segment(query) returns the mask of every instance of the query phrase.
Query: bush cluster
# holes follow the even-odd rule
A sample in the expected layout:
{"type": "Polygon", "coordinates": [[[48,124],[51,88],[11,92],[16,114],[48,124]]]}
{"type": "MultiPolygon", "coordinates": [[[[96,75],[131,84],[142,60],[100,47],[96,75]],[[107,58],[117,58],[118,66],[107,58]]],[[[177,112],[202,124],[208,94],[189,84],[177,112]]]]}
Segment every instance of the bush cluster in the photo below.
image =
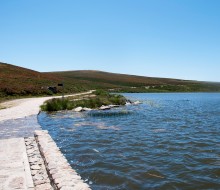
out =
{"type": "Polygon", "coordinates": [[[112,104],[117,105],[125,105],[126,101],[126,98],[121,95],[115,94],[110,94],[107,92],[103,91],[99,91],[95,93],[96,95],[95,97],[91,97],[87,99],[77,100],[71,100],[70,98],[66,98],[62,99],[63,98],[58,99],[56,98],[49,100],[43,105],[41,106],[41,110],[50,112],[50,111],[69,110],[73,109],[77,107],[85,107],[94,109],[97,108],[101,107],[103,105],[108,105],[112,104]]]}
{"type": "Polygon", "coordinates": [[[69,110],[73,109],[73,105],[71,103],[68,99],[63,99],[61,98],[57,99],[59,98],[56,98],[52,99],[48,101],[43,105],[41,106],[41,110],[44,111],[49,111],[47,112],[54,111],[65,110],[69,110]]]}

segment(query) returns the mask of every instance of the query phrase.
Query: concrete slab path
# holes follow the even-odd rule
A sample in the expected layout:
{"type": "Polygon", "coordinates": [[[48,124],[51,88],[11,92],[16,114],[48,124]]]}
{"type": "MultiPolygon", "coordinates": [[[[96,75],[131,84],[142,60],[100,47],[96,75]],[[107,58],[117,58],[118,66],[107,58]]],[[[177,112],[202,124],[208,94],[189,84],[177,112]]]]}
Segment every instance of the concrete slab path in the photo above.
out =
{"type": "Polygon", "coordinates": [[[27,156],[24,138],[11,138],[13,139],[8,139],[0,140],[0,190],[33,190],[34,186],[30,170],[30,168],[27,156]]]}

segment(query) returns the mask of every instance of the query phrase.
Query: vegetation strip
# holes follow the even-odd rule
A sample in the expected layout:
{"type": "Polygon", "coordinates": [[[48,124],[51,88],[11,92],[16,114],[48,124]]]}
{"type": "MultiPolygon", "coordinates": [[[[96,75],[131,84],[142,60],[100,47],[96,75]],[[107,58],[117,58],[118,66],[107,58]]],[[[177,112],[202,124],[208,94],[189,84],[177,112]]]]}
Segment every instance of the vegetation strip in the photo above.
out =
{"type": "Polygon", "coordinates": [[[93,92],[93,94],[88,96],[89,95],[78,97],[68,97],[64,99],[61,98],[57,99],[58,98],[54,99],[48,100],[45,104],[41,106],[41,110],[44,111],[48,111],[48,112],[52,111],[67,110],[71,110],[75,108],[80,107],[84,108],[86,111],[86,108],[95,109],[99,108],[100,109],[108,109],[108,107],[105,107],[111,105],[109,108],[112,107],[121,105],[125,105],[127,100],[126,99],[124,96],[117,94],[111,94],[105,91],[101,90],[96,90],[98,91],[93,92]]]}

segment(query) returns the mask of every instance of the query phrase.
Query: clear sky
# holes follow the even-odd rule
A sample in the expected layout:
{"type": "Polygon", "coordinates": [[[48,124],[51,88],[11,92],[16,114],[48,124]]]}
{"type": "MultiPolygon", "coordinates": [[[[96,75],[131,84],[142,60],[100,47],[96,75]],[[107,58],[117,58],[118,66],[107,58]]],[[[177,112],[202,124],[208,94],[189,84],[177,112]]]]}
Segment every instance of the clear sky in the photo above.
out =
{"type": "Polygon", "coordinates": [[[119,73],[133,74],[147,76],[202,80],[205,81],[220,81],[220,0],[0,0],[0,61],[40,71],[81,70],[100,70],[119,73]]]}

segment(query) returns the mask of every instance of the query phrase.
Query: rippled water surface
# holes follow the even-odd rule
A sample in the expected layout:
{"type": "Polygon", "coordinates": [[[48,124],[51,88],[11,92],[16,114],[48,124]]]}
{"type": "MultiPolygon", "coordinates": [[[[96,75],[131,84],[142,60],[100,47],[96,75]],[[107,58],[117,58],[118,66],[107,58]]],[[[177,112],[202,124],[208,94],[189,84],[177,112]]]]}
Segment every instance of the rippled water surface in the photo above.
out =
{"type": "Polygon", "coordinates": [[[126,106],[106,111],[97,111],[77,113],[71,111],[49,114],[41,113],[38,118],[43,129],[49,130],[49,132],[67,158],[73,168],[77,170],[84,180],[91,185],[92,189],[98,190],[137,189],[220,189],[220,93],[173,93],[171,94],[124,94],[127,98],[143,101],[143,104],[134,106],[126,106]]]}

